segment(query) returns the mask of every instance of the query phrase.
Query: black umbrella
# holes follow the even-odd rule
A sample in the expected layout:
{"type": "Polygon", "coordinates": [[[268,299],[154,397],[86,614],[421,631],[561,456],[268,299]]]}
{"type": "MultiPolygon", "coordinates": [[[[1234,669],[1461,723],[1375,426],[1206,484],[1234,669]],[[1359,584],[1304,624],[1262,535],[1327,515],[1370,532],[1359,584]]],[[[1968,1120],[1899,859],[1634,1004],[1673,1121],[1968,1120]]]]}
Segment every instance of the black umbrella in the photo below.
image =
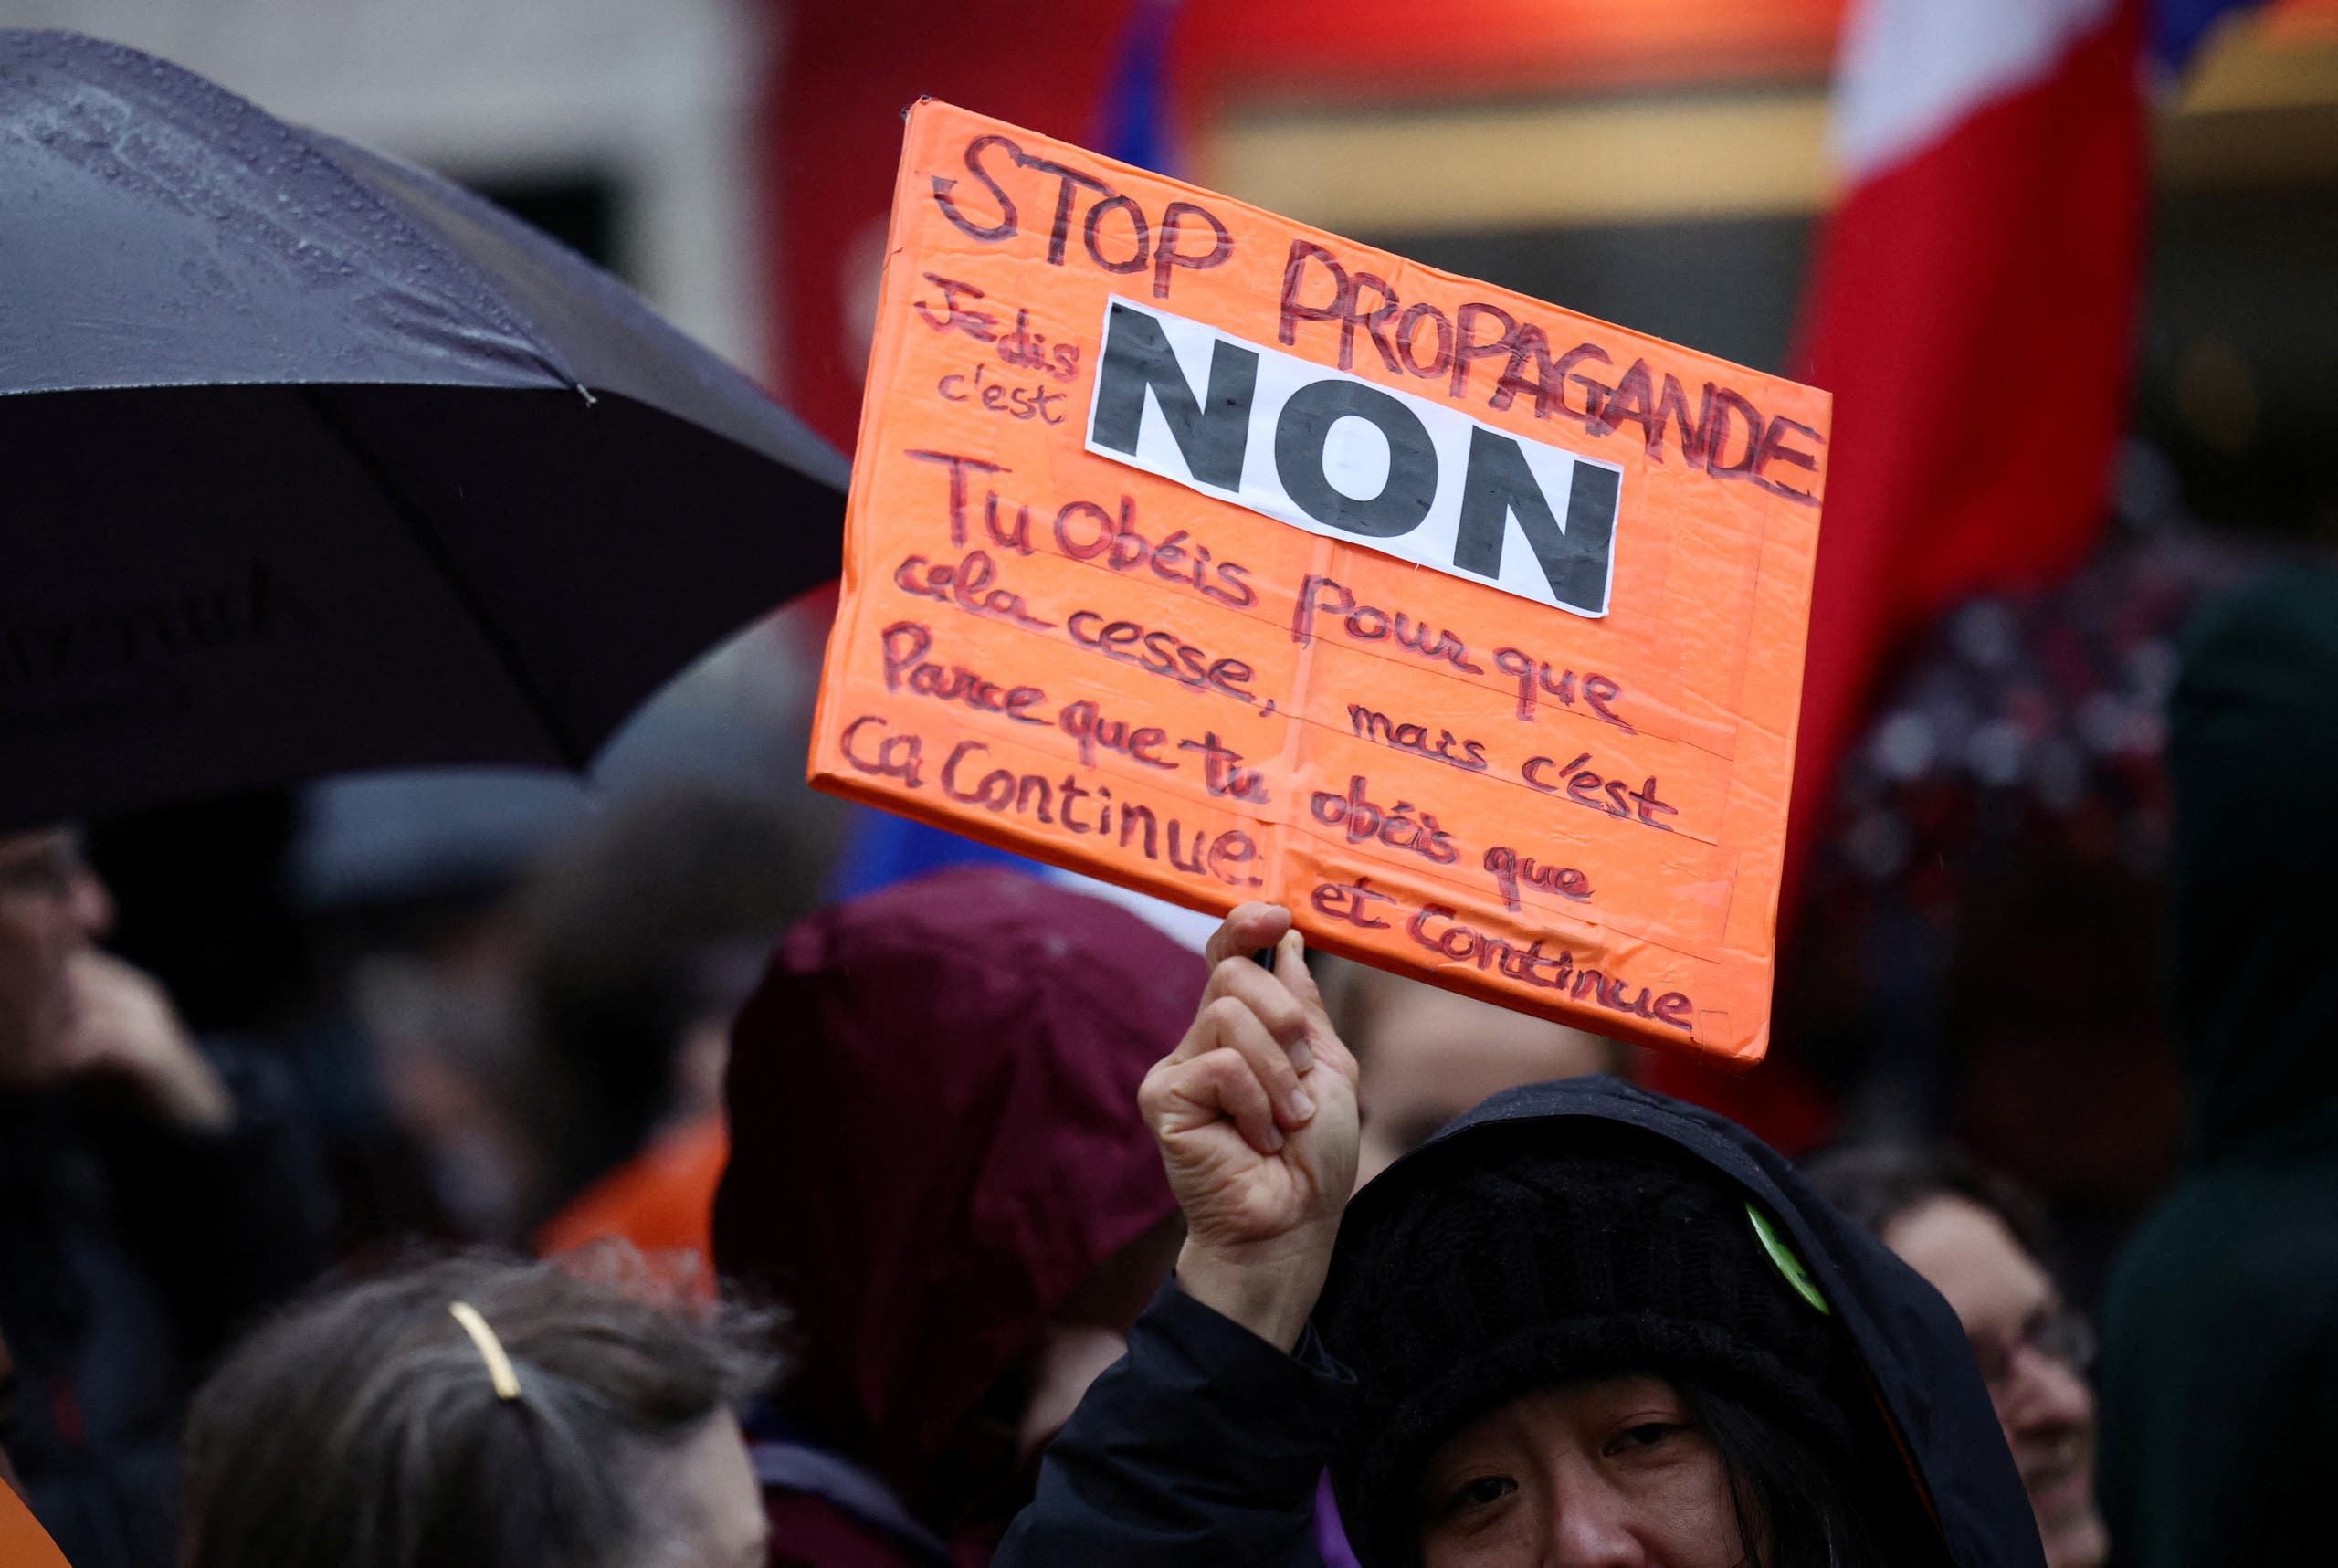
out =
{"type": "Polygon", "coordinates": [[[483,761],[582,767],[630,710],[710,644],[837,570],[847,463],[791,416],[601,271],[483,201],[418,169],[282,122],[200,78],[136,51],[65,33],[0,31],[0,827],[371,766],[483,761]]]}

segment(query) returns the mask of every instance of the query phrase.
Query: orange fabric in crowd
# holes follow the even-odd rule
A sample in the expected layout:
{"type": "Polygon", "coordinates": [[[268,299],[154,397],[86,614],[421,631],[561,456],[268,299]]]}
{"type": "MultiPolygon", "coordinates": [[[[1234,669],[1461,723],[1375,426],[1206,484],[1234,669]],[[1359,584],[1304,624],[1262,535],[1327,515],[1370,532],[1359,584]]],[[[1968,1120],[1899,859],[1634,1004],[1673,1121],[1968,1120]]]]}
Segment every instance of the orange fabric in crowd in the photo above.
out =
{"type": "Polygon", "coordinates": [[[0,1563],[14,1568],[70,1568],[65,1557],[16,1492],[4,1482],[0,1482],[0,1563]]]}
{"type": "Polygon", "coordinates": [[[717,1111],[659,1137],[632,1159],[588,1187],[537,1234],[537,1249],[548,1257],[608,1239],[622,1239],[653,1259],[686,1253],[696,1258],[701,1265],[686,1282],[700,1295],[713,1293],[711,1216],[714,1197],[730,1156],[728,1123],[717,1111]]]}

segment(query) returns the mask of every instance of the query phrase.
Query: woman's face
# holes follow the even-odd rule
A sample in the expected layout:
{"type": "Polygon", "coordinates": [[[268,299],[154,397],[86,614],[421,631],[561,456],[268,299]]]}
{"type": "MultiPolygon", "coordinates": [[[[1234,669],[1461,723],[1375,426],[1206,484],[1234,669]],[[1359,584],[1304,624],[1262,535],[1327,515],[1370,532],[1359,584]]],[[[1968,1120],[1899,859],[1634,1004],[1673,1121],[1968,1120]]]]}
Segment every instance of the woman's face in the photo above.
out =
{"type": "Polygon", "coordinates": [[[1730,1568],[1746,1556],[1723,1462],[1676,1387],[1658,1376],[1627,1375],[1553,1386],[1514,1398],[1448,1440],[1431,1458],[1423,1481],[1421,1538],[1424,1568],[1730,1568]]]}

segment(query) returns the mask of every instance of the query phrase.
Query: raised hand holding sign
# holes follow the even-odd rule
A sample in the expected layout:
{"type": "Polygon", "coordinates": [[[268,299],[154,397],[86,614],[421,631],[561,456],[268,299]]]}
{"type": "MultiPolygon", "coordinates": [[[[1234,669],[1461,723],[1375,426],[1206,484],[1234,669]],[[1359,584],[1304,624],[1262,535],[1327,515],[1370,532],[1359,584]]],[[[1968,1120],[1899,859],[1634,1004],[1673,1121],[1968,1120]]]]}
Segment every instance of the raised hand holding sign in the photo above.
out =
{"type": "Polygon", "coordinates": [[[1281,908],[1247,903],[1233,911],[1208,942],[1212,973],[1194,1024],[1176,1049],[1149,1073],[1139,1096],[1188,1227],[1177,1273],[1185,1292],[1287,1351],[1295,1345],[1323,1281],[1341,1215],[1355,1181],[1359,1135],[1355,1061],[1333,1029],[1303,957],[1303,942],[1281,908]],[[1271,948],[1272,972],[1241,953],[1271,948]]]}

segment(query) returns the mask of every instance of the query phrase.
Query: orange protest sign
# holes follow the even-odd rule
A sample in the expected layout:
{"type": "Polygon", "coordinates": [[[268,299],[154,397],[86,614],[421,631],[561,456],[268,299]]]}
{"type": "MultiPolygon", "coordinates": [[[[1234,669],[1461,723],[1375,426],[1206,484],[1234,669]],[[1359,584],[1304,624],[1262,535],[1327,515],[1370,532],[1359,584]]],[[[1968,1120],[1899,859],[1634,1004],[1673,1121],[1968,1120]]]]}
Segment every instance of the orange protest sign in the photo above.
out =
{"type": "Polygon", "coordinates": [[[1318,946],[1601,1032],[1752,1063],[1766,1047],[1778,884],[1830,407],[1825,394],[1394,257],[956,108],[926,100],[910,113],[850,498],[841,607],[827,650],[809,772],[814,784],[1200,909],[1280,901],[1318,946]]]}

